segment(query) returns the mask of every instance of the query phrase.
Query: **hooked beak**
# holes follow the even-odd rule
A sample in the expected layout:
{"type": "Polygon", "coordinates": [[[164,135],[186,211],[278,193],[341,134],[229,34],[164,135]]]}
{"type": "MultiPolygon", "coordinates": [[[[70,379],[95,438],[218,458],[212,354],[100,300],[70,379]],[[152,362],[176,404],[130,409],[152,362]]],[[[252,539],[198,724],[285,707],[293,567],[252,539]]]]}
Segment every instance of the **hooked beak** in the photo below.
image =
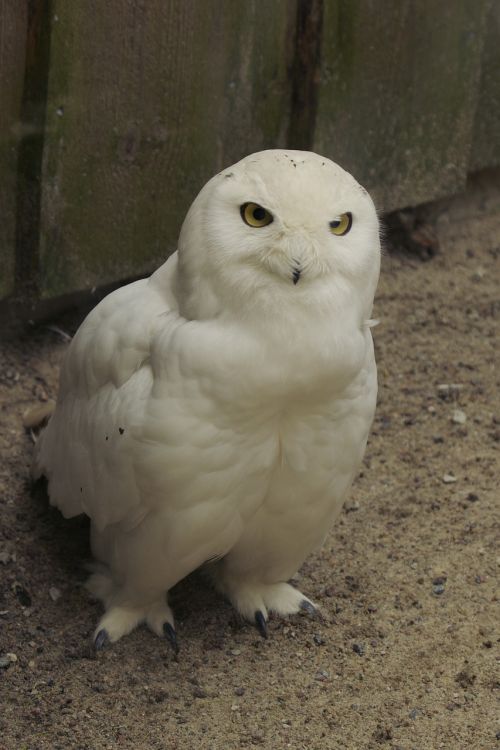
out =
{"type": "Polygon", "coordinates": [[[295,266],[293,269],[292,280],[293,278],[293,283],[295,286],[298,282],[300,278],[302,270],[299,266],[295,266]]]}

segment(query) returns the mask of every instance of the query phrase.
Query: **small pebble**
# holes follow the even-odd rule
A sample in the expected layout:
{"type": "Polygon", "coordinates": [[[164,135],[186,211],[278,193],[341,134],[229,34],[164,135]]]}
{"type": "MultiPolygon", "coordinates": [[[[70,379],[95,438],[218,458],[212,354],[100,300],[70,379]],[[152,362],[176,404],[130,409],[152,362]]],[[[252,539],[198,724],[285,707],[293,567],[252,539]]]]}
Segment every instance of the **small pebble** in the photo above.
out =
{"type": "Polygon", "coordinates": [[[13,584],[13,589],[16,595],[18,600],[23,607],[30,607],[32,602],[30,594],[17,582],[13,584]]]}
{"type": "Polygon", "coordinates": [[[443,475],[442,479],[444,483],[449,484],[457,482],[457,478],[454,475],[450,474],[446,474],[444,475],[443,475]]]}
{"type": "Polygon", "coordinates": [[[437,387],[437,392],[439,397],[445,400],[452,400],[458,397],[459,393],[463,389],[463,385],[459,384],[439,384],[437,387]]]}
{"type": "Polygon", "coordinates": [[[443,594],[445,590],[445,585],[442,583],[437,584],[433,585],[433,593],[436,595],[441,595],[443,594]]]}
{"type": "Polygon", "coordinates": [[[475,282],[480,282],[484,277],[486,272],[484,268],[481,266],[479,266],[470,278],[475,282]]]}
{"type": "Polygon", "coordinates": [[[193,697],[201,699],[206,698],[207,698],[207,694],[205,690],[203,688],[199,687],[195,687],[192,692],[193,696],[193,697]]]}
{"type": "Polygon", "coordinates": [[[446,584],[447,578],[445,575],[440,575],[432,579],[433,586],[434,585],[446,584]]]}
{"type": "Polygon", "coordinates": [[[255,743],[256,744],[262,744],[263,741],[265,737],[265,733],[259,730],[257,730],[253,732],[252,731],[251,738],[255,743]]]}
{"type": "Polygon", "coordinates": [[[245,689],[241,687],[237,687],[234,691],[235,695],[239,696],[240,697],[244,695],[245,691],[245,689]]]}
{"type": "Polygon", "coordinates": [[[364,644],[360,643],[354,643],[352,647],[352,650],[359,655],[362,656],[365,654],[365,648],[364,644]]]}
{"type": "Polygon", "coordinates": [[[348,502],[344,505],[344,509],[346,513],[354,512],[358,511],[360,507],[360,503],[358,501],[354,500],[349,502],[348,502]]]}
{"type": "Polygon", "coordinates": [[[1,551],[0,554],[0,563],[5,565],[9,563],[11,559],[11,556],[9,552],[5,551],[1,551]]]}
{"type": "Polygon", "coordinates": [[[16,654],[12,653],[7,653],[0,657],[0,668],[4,669],[8,668],[11,664],[17,662],[17,658],[16,654]]]}
{"type": "Polygon", "coordinates": [[[54,587],[50,587],[49,590],[49,595],[52,600],[53,601],[55,602],[62,597],[62,593],[58,588],[54,587]]]}
{"type": "Polygon", "coordinates": [[[320,681],[327,681],[329,678],[329,673],[325,670],[320,670],[315,674],[314,679],[320,681]]]}
{"type": "Polygon", "coordinates": [[[326,644],[324,638],[319,634],[314,634],[313,636],[313,640],[316,645],[318,646],[326,644]]]}
{"type": "Polygon", "coordinates": [[[452,414],[452,418],[451,418],[453,423],[462,425],[466,423],[467,419],[465,412],[459,409],[455,409],[452,414]]]}

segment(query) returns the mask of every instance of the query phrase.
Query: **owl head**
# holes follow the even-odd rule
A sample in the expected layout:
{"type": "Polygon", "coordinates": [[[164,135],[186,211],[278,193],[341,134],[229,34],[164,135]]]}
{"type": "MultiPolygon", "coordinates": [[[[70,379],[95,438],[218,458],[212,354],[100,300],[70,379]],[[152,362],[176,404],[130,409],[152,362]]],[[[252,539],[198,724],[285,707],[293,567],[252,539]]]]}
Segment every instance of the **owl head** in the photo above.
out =
{"type": "Polygon", "coordinates": [[[376,211],[369,195],[350,174],[330,160],[311,152],[288,150],[267,150],[250,155],[217,175],[206,184],[193,203],[182,226],[179,242],[178,283],[181,313],[189,318],[205,318],[220,315],[287,315],[291,310],[304,309],[331,314],[348,305],[358,305],[360,317],[369,316],[379,273],[380,257],[379,225],[376,211]]]}

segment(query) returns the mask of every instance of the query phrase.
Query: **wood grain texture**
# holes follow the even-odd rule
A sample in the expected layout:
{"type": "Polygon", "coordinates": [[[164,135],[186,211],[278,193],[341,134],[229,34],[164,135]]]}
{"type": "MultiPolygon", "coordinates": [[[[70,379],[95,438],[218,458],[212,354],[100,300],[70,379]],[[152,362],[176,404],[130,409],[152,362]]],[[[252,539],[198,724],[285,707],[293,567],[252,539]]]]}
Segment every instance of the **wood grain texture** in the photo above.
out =
{"type": "Polygon", "coordinates": [[[50,296],[148,272],[162,262],[175,248],[178,232],[188,206],[205,181],[217,171],[254,150],[284,144],[290,100],[288,72],[296,9],[295,2],[254,0],[243,3],[225,0],[90,0],[83,4],[52,0],[51,56],[45,141],[41,227],[41,294],[50,296]]]}
{"type": "Polygon", "coordinates": [[[456,0],[450,3],[427,0],[326,0],[324,7],[322,70],[314,149],[335,159],[351,172],[374,194],[378,207],[385,211],[431,200],[457,191],[465,185],[478,89],[482,45],[489,0],[456,0]]]}
{"type": "Polygon", "coordinates": [[[18,0],[0,0],[0,299],[10,294],[14,287],[16,218],[17,172],[18,145],[22,134],[20,117],[23,89],[27,17],[25,3],[18,0]]]}
{"type": "Polygon", "coordinates": [[[478,99],[475,116],[469,167],[471,171],[500,165],[500,3],[496,0],[492,5],[487,21],[479,85],[478,99]]]}

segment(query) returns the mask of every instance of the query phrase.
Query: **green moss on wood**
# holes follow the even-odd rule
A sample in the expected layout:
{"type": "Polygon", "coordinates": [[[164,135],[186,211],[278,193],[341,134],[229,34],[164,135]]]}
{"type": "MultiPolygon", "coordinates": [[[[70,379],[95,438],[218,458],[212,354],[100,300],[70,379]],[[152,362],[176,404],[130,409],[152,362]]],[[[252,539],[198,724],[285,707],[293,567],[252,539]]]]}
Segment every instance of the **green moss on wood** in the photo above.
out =
{"type": "Polygon", "coordinates": [[[474,126],[469,163],[469,171],[500,165],[500,3],[493,1],[487,20],[484,45],[481,61],[481,77],[478,84],[478,99],[475,113],[474,126]]]}
{"type": "Polygon", "coordinates": [[[23,84],[27,18],[25,4],[13,1],[2,4],[0,15],[0,201],[0,300],[12,293],[14,289],[16,226],[17,167],[19,140],[23,134],[20,119],[23,84]]]}
{"type": "Polygon", "coordinates": [[[322,82],[320,89],[315,148],[339,161],[375,194],[379,205],[386,210],[426,201],[458,190],[465,184],[479,74],[482,40],[489,0],[458,0],[452,3],[435,3],[428,0],[370,3],[359,0],[339,0],[325,4],[322,82]]]}
{"type": "Polygon", "coordinates": [[[53,10],[59,21],[53,25],[43,185],[41,249],[43,295],[50,296],[150,271],[175,249],[180,225],[195,194],[213,173],[253,150],[284,144],[290,95],[288,29],[295,16],[295,3],[282,0],[264,5],[257,0],[243,4],[218,0],[199,2],[153,1],[137,9],[134,3],[92,1],[83,8],[63,0],[54,0],[53,10]]]}

